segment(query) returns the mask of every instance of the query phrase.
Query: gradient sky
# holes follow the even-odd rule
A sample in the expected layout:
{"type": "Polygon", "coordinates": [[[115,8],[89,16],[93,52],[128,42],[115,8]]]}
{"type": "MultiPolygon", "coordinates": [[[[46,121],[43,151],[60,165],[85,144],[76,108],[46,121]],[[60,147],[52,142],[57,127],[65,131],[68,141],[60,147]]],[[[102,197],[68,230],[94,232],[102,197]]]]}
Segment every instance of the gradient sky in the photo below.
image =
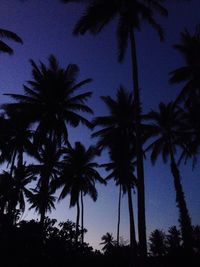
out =
{"type": "MultiPolygon", "coordinates": [[[[54,54],[59,61],[61,66],[66,66],[70,63],[78,64],[80,68],[80,79],[92,78],[94,82],[84,87],[84,90],[93,90],[93,96],[89,102],[96,115],[103,115],[106,111],[105,107],[99,98],[102,94],[114,96],[121,83],[131,91],[131,75],[129,51],[127,51],[124,64],[117,64],[117,56],[115,26],[115,21],[100,34],[95,37],[87,35],[78,38],[71,35],[72,30],[83,9],[82,5],[74,4],[65,5],[56,0],[29,0],[25,1],[15,0],[0,0],[0,28],[12,30],[22,37],[24,45],[15,44],[8,42],[15,50],[15,54],[11,56],[0,54],[0,103],[10,101],[3,93],[21,93],[23,84],[31,78],[31,69],[29,59],[46,62],[49,55],[54,54]]],[[[179,32],[186,28],[192,32],[200,19],[200,5],[199,0],[191,0],[190,2],[184,1],[169,1],[169,19],[157,18],[165,29],[166,41],[161,43],[156,33],[144,24],[141,32],[136,34],[140,77],[140,85],[144,112],[156,107],[160,101],[166,102],[174,99],[182,86],[170,86],[168,82],[169,72],[184,63],[181,57],[171,46],[179,41],[179,32]]],[[[148,159],[145,164],[146,198],[147,228],[148,235],[155,228],[165,229],[177,223],[178,219],[173,182],[168,165],[164,165],[159,160],[153,168],[148,159]]],[[[116,238],[118,189],[110,182],[107,187],[103,186],[97,186],[99,193],[98,201],[94,204],[91,199],[85,197],[85,226],[88,230],[85,240],[97,249],[101,236],[107,232],[111,232],[116,238]]],[[[200,223],[200,169],[198,165],[193,172],[191,165],[181,167],[182,181],[189,209],[193,224],[200,223]]],[[[65,199],[50,216],[61,221],[68,219],[75,221],[76,209],[68,209],[69,201],[65,199]]],[[[87,146],[95,142],[90,139],[90,132],[82,127],[70,131],[70,142],[81,140],[87,146]]],[[[129,226],[128,222],[127,199],[124,195],[122,204],[121,233],[125,240],[128,239],[129,226]]],[[[22,219],[29,219],[36,216],[32,211],[26,211],[22,219]]],[[[106,162],[108,157],[104,155],[99,161],[106,162]]],[[[134,205],[136,209],[136,196],[134,196],[134,205]]]]}

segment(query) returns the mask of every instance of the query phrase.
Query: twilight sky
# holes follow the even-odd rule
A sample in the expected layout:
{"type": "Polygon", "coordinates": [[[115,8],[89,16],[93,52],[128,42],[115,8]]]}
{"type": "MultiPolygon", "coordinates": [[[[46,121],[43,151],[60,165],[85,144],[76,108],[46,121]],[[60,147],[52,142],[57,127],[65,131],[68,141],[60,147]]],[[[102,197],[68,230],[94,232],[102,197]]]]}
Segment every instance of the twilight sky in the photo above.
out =
{"type": "MultiPolygon", "coordinates": [[[[71,4],[65,5],[56,0],[0,0],[0,27],[14,31],[24,40],[24,46],[8,42],[15,50],[15,54],[11,56],[0,54],[0,104],[10,100],[2,93],[21,93],[23,84],[32,77],[29,59],[33,59],[37,62],[41,61],[46,62],[49,55],[54,54],[63,67],[71,63],[79,64],[80,70],[80,79],[92,78],[93,82],[82,89],[85,90],[93,90],[93,96],[89,102],[96,115],[103,115],[106,111],[105,106],[98,97],[102,95],[110,95],[114,96],[120,84],[131,90],[131,76],[129,50],[128,50],[123,64],[118,64],[115,28],[115,21],[100,34],[95,37],[89,35],[74,37],[71,33],[74,25],[83,10],[83,6],[78,4],[71,4]]],[[[167,40],[161,44],[157,35],[148,25],[144,24],[141,32],[136,35],[137,43],[141,92],[144,111],[148,111],[152,108],[156,108],[160,101],[166,102],[174,98],[182,86],[170,86],[168,82],[169,72],[183,63],[181,56],[171,46],[179,41],[179,32],[186,28],[192,32],[200,20],[200,5],[199,0],[192,0],[189,2],[185,1],[168,1],[169,15],[168,19],[158,18],[165,30],[167,40]]],[[[160,160],[153,168],[148,159],[145,163],[146,198],[147,222],[147,233],[156,228],[165,229],[172,225],[177,224],[178,219],[173,182],[168,165],[163,165],[160,160]]],[[[85,226],[88,230],[86,241],[97,248],[102,235],[107,232],[112,232],[116,238],[118,189],[110,182],[107,187],[103,186],[97,186],[99,193],[98,201],[94,204],[91,199],[85,197],[85,226]]],[[[198,165],[193,172],[190,164],[182,167],[182,181],[189,209],[193,224],[200,223],[200,169],[198,165]]],[[[76,208],[68,210],[69,200],[65,199],[50,216],[61,221],[68,219],[75,220],[76,208]]],[[[70,130],[70,138],[72,142],[80,140],[87,146],[95,142],[90,139],[90,132],[82,127],[70,130]]],[[[127,240],[129,227],[128,222],[127,199],[124,195],[122,204],[121,235],[127,240]]],[[[28,211],[24,214],[23,219],[29,219],[36,216],[32,211],[28,211]]],[[[106,162],[107,155],[100,157],[99,162],[106,162]]],[[[135,218],[137,221],[137,215],[135,211],[135,218]]],[[[136,196],[134,202],[136,208],[136,196]]]]}

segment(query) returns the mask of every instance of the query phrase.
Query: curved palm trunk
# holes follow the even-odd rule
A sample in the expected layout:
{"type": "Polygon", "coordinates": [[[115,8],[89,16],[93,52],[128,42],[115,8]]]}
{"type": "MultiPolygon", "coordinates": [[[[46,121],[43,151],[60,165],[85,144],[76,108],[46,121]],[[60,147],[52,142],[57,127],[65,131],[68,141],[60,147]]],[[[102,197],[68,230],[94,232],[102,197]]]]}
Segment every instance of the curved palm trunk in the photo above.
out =
{"type": "Polygon", "coordinates": [[[84,241],[84,208],[83,197],[83,193],[81,190],[81,242],[83,245],[84,241]]]}
{"type": "Polygon", "coordinates": [[[119,246],[119,238],[120,224],[121,210],[121,199],[122,191],[122,187],[120,184],[119,189],[119,193],[118,208],[118,217],[117,232],[117,246],[119,246]]]}
{"type": "Polygon", "coordinates": [[[174,157],[172,150],[170,151],[171,163],[171,171],[174,178],[174,184],[176,195],[176,200],[177,206],[179,210],[179,221],[181,228],[181,230],[183,241],[184,246],[187,252],[191,253],[192,251],[192,228],[191,221],[187,207],[183,190],[182,186],[181,181],[180,173],[176,163],[174,157]]]}
{"type": "Polygon", "coordinates": [[[77,245],[78,242],[79,228],[80,213],[80,210],[79,199],[78,197],[77,204],[77,211],[76,226],[76,240],[75,241],[77,245]]]}
{"type": "Polygon", "coordinates": [[[130,260],[136,260],[137,250],[137,246],[135,234],[135,228],[134,217],[132,201],[132,194],[131,189],[129,186],[127,190],[128,196],[128,202],[129,214],[130,230],[130,244],[132,259],[130,260]]]}
{"type": "Polygon", "coordinates": [[[134,88],[133,92],[135,104],[135,111],[134,109],[135,117],[135,123],[136,141],[136,145],[137,167],[138,189],[138,226],[139,246],[140,254],[144,259],[147,255],[147,247],[146,230],[146,226],[145,203],[145,194],[144,175],[143,152],[142,146],[141,131],[141,108],[139,88],[138,75],[138,66],[137,59],[136,46],[134,32],[131,28],[130,31],[131,52],[132,60],[132,72],[134,88]]]}

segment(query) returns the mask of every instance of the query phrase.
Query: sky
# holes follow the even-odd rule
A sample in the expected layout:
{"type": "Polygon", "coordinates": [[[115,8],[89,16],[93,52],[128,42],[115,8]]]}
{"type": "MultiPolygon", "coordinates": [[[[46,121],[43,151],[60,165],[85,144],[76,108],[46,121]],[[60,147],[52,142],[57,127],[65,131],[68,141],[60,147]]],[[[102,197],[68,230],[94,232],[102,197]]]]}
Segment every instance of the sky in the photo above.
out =
{"type": "MultiPolygon", "coordinates": [[[[96,116],[106,114],[107,110],[100,99],[101,95],[109,95],[113,97],[121,84],[130,91],[132,87],[131,75],[130,52],[128,48],[123,64],[117,63],[117,51],[115,27],[116,21],[112,22],[102,33],[95,37],[88,35],[77,37],[72,35],[73,26],[82,13],[84,7],[79,4],[72,4],[64,5],[58,0],[0,0],[0,27],[16,32],[24,41],[23,45],[18,44],[8,41],[15,51],[14,55],[0,54],[0,104],[11,100],[3,93],[22,93],[23,84],[31,78],[31,68],[29,60],[33,59],[36,63],[40,61],[46,63],[50,54],[54,54],[63,68],[72,63],[76,63],[80,69],[79,79],[93,78],[92,82],[83,88],[83,91],[92,91],[94,96],[87,102],[93,109],[96,116]]],[[[180,32],[185,28],[193,32],[200,19],[199,11],[200,7],[199,0],[189,1],[168,1],[169,18],[157,18],[165,30],[165,42],[160,42],[156,33],[146,24],[142,24],[142,31],[136,34],[139,69],[139,78],[143,111],[147,112],[157,107],[160,101],[167,102],[174,99],[180,90],[182,85],[174,86],[169,85],[169,72],[183,64],[183,58],[171,47],[180,41],[180,32]]],[[[177,224],[178,214],[175,202],[175,196],[172,177],[168,165],[164,165],[160,159],[153,168],[147,158],[145,163],[146,205],[147,235],[156,228],[164,230],[173,225],[177,224]]],[[[85,197],[85,227],[89,230],[85,238],[94,248],[100,248],[101,236],[107,232],[111,232],[116,239],[118,189],[111,181],[107,186],[97,185],[98,193],[98,199],[96,203],[85,197]]],[[[186,167],[181,165],[182,181],[193,225],[200,223],[200,169],[198,164],[193,172],[189,163],[186,167]]],[[[48,215],[61,221],[68,219],[75,221],[76,209],[69,209],[69,198],[56,205],[57,209],[48,215]]],[[[80,141],[88,146],[96,142],[90,136],[90,132],[83,127],[70,130],[70,142],[80,141]]],[[[122,205],[121,224],[120,235],[126,240],[128,239],[129,225],[127,205],[127,199],[124,195],[122,205]]],[[[35,213],[27,210],[21,219],[28,219],[37,217],[35,213]]],[[[98,161],[106,163],[108,158],[105,153],[98,161]]],[[[137,200],[134,194],[135,219],[137,223],[137,214],[136,210],[137,200]]],[[[102,175],[107,175],[102,170],[102,175]]]]}

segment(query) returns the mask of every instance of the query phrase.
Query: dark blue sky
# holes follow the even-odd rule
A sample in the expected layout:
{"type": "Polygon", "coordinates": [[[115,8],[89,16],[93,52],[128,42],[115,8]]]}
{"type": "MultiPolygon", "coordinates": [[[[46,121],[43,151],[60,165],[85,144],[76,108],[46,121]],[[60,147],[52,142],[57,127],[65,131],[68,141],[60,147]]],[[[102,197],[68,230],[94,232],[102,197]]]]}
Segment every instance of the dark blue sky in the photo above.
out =
{"type": "MultiPolygon", "coordinates": [[[[14,56],[0,54],[0,83],[1,103],[10,100],[2,93],[15,92],[22,93],[22,84],[31,78],[31,68],[28,60],[33,58],[36,62],[40,60],[46,62],[49,55],[54,54],[58,59],[62,67],[66,66],[70,63],[77,63],[80,68],[80,79],[91,77],[94,81],[83,90],[93,90],[93,96],[89,103],[92,107],[96,115],[105,114],[106,109],[98,97],[102,95],[110,95],[114,96],[120,84],[131,90],[131,78],[129,50],[122,65],[117,63],[117,56],[115,26],[115,20],[99,35],[95,37],[88,35],[80,37],[74,37],[71,33],[74,25],[83,10],[82,5],[65,5],[56,0],[29,0],[25,1],[15,0],[1,0],[0,7],[0,27],[14,31],[22,37],[24,42],[23,46],[9,43],[15,48],[14,56]]],[[[165,30],[166,41],[161,44],[156,33],[144,24],[141,32],[136,35],[140,76],[140,85],[144,112],[156,107],[160,101],[168,101],[174,98],[182,86],[170,86],[168,80],[170,71],[184,64],[181,57],[171,46],[179,41],[179,32],[186,28],[192,31],[200,21],[200,5],[199,0],[191,0],[190,2],[184,1],[169,1],[169,19],[158,18],[165,30]]],[[[155,228],[164,229],[177,223],[178,217],[175,202],[175,196],[172,179],[168,166],[164,166],[160,160],[153,168],[147,159],[145,164],[147,217],[147,227],[148,233],[155,228]]],[[[99,243],[102,235],[107,232],[112,232],[116,237],[117,203],[118,191],[111,182],[107,187],[99,186],[99,197],[97,203],[93,203],[90,199],[86,198],[85,211],[85,225],[88,230],[86,240],[96,247],[99,243]]],[[[199,167],[192,173],[191,165],[182,168],[183,184],[193,224],[200,223],[200,182],[199,167]]],[[[50,215],[59,220],[71,219],[75,221],[76,209],[68,210],[69,204],[67,199],[57,206],[57,210],[50,215]]],[[[91,140],[89,131],[81,127],[70,132],[71,141],[82,140],[87,146],[95,140],[91,140]]],[[[121,235],[128,239],[128,223],[127,198],[123,197],[121,235]]],[[[32,212],[27,211],[24,215],[25,220],[35,216],[32,212]]],[[[100,161],[105,162],[108,157],[104,156],[100,161]]]]}

